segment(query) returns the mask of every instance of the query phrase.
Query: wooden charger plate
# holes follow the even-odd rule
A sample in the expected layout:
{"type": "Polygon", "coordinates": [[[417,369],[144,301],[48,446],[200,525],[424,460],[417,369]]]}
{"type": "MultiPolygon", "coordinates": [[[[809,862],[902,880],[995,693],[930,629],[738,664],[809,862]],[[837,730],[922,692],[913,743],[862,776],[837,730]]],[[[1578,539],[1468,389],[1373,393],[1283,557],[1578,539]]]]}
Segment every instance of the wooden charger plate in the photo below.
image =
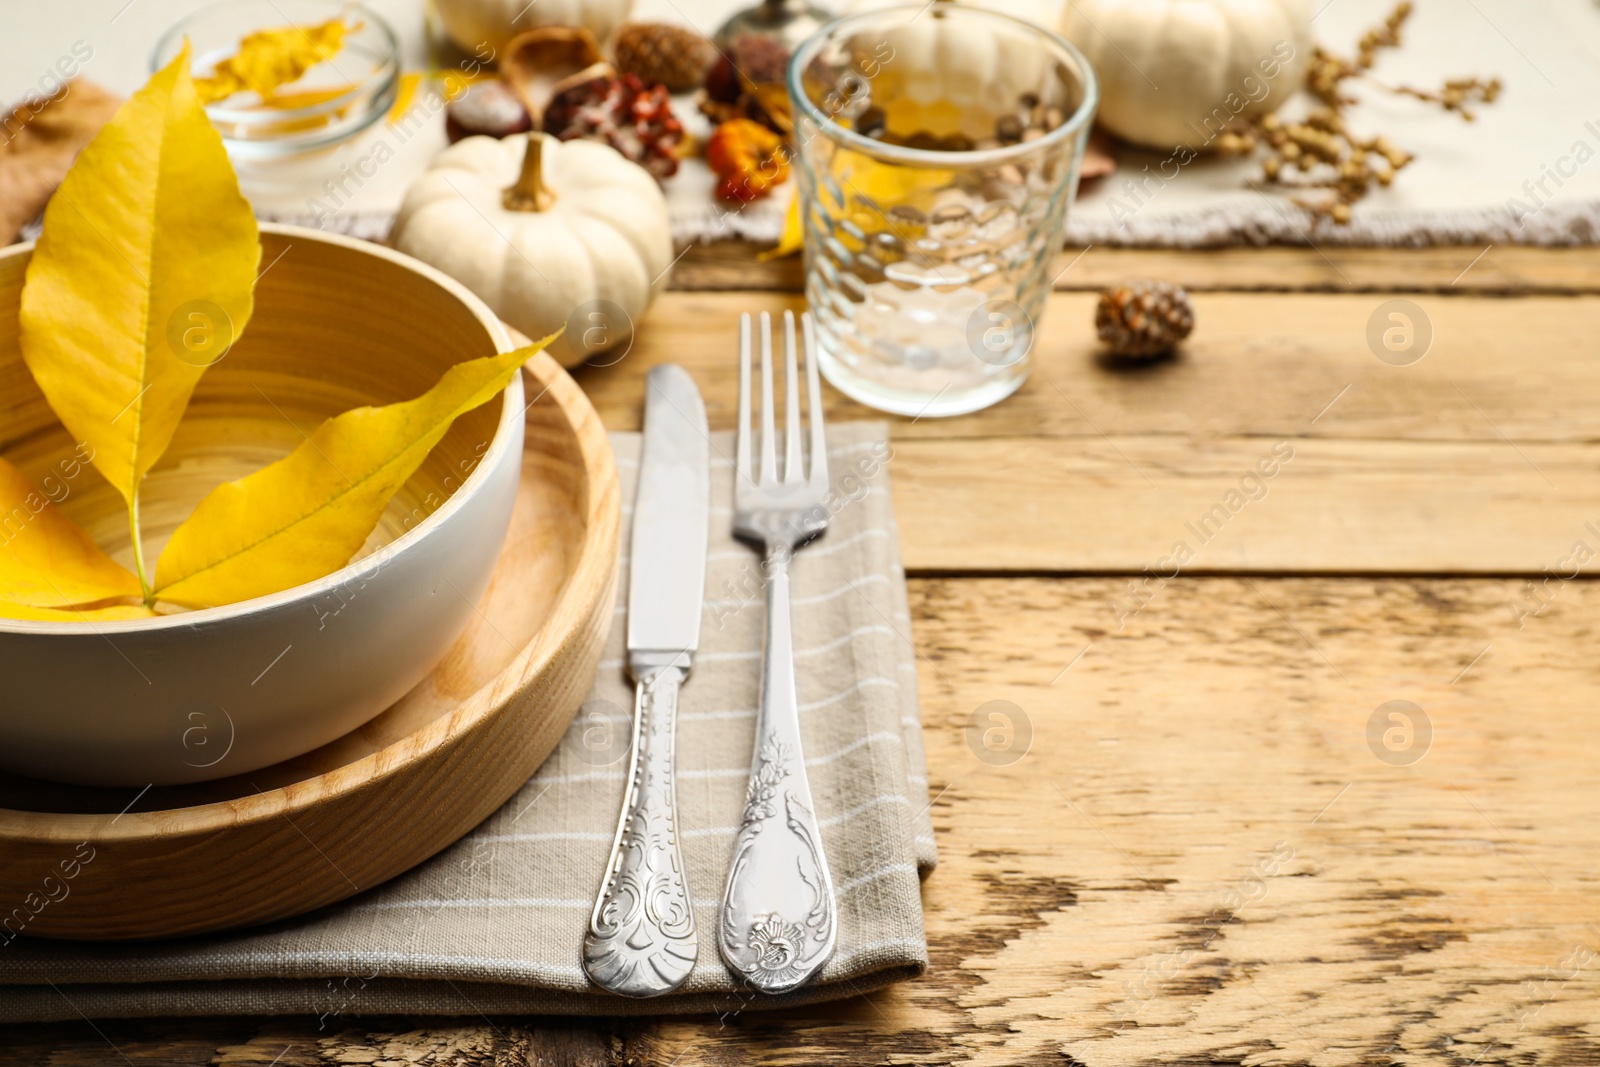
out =
{"type": "Polygon", "coordinates": [[[528,404],[521,482],[509,531],[487,591],[467,629],[427,679],[365,726],[305,756],[231,779],[139,791],[59,785],[0,773],[0,940],[20,934],[69,939],[141,939],[223,930],[298,915],[373,887],[414,866],[457,840],[508,800],[552,751],[590,688],[613,613],[620,511],[615,467],[604,428],[586,396],[553,358],[541,352],[524,367],[528,404]]]}

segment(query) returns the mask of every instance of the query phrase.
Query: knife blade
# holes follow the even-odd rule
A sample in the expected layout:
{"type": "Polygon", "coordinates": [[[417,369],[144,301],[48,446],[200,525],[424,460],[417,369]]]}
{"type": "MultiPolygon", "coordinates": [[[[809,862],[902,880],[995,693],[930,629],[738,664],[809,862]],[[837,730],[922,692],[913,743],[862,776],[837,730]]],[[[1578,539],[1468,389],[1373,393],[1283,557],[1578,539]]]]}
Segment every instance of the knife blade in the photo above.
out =
{"type": "Polygon", "coordinates": [[[698,646],[709,530],[710,500],[710,446],[704,404],[691,376],[677,365],[656,366],[648,375],[644,431],[631,541],[627,644],[630,672],[636,679],[652,668],[680,661],[687,669],[698,646]]]}
{"type": "Polygon", "coordinates": [[[710,513],[710,447],[704,405],[692,378],[680,367],[663,364],[648,374],[644,427],[630,547],[628,613],[628,666],[637,686],[629,770],[616,836],[582,949],[585,972],[601,988],[630,997],[658,996],[677,988],[688,977],[699,951],[694,915],[678,839],[675,794],[675,726],[679,689],[688,677],[700,630],[710,513]]]}

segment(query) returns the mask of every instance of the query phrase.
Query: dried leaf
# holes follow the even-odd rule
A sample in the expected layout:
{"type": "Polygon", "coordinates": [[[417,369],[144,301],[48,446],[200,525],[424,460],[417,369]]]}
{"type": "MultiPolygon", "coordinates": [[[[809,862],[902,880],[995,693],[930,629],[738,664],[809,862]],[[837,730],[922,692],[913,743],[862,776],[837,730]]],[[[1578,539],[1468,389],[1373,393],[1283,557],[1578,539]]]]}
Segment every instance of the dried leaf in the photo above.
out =
{"type": "MultiPolygon", "coordinates": [[[[833,154],[829,165],[834,187],[843,193],[843,203],[828,196],[825,206],[829,212],[850,220],[860,230],[871,234],[883,226],[887,212],[900,205],[915,204],[927,208],[930,198],[951,184],[954,178],[953,171],[940,168],[910,168],[882,162],[862,152],[851,149],[840,149],[833,154]]],[[[925,224],[895,223],[893,229],[899,237],[909,243],[922,236],[925,224]]]]}
{"type": "Polygon", "coordinates": [[[158,613],[143,605],[115,605],[97,608],[67,608],[63,609],[39,608],[0,601],[0,618],[43,621],[74,622],[117,621],[155,617],[158,613]]]}
{"type": "Polygon", "coordinates": [[[405,72],[400,77],[395,100],[386,114],[385,121],[391,124],[397,123],[411,109],[421,82],[422,75],[418,72],[405,72]]]}
{"type": "Polygon", "coordinates": [[[49,98],[33,98],[14,107],[3,121],[6,139],[0,146],[0,246],[15,242],[25,225],[37,218],[81,150],[111,118],[122,101],[120,97],[82,79],[74,79],[49,98]]]}
{"type": "Polygon", "coordinates": [[[244,37],[236,54],[219,62],[209,76],[194,79],[201,104],[209,104],[249,89],[267,100],[279,87],[295,82],[313,67],[341,51],[348,27],[340,17],[312,27],[284,26],[257,31],[244,37]]]}
{"type": "Polygon", "coordinates": [[[164,452],[201,375],[243,329],[253,309],[252,291],[260,253],[255,219],[239,190],[220,137],[202,110],[188,73],[188,47],[126,102],[82,153],[46,209],[42,236],[31,258],[21,299],[21,347],[27,365],[56,414],[74,437],[93,448],[93,463],[128,502],[137,558],[144,574],[137,527],[137,493],[144,475],[164,452]]]}
{"type": "Polygon", "coordinates": [[[791,199],[785,217],[784,228],[776,245],[758,255],[758,260],[764,262],[785,257],[803,249],[803,225],[801,213],[801,196],[796,193],[791,199]]]}
{"type": "Polygon", "coordinates": [[[137,578],[106,555],[80,528],[60,513],[46,494],[13,465],[0,457],[0,616],[16,618],[43,616],[18,614],[14,611],[90,604],[142,594],[137,578]]]}
{"type": "Polygon", "coordinates": [[[390,499],[412,474],[458,416],[490,400],[502,390],[525,361],[555,339],[553,335],[522,349],[460,364],[450,369],[432,389],[417,399],[381,407],[358,408],[326,421],[288,457],[241,479],[217,487],[175,532],[157,564],[156,595],[173,604],[197,607],[238,602],[315,580],[347,564],[375,527],[390,499]]]}

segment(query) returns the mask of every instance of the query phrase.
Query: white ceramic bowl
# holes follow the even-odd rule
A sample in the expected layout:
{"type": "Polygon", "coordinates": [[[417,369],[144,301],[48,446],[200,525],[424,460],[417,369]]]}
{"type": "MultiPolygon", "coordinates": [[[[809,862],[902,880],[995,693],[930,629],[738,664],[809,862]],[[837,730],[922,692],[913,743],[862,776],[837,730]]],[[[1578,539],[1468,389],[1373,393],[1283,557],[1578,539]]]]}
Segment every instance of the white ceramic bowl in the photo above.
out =
{"type": "MultiPolygon", "coordinates": [[[[501,397],[462,417],[398,495],[358,560],[322,580],[251,601],[150,620],[80,624],[0,620],[0,767],[19,774],[89,785],[175,784],[239,775],[310,751],[363,725],[426,676],[464,628],[487,584],[511,516],[522,455],[524,395],[517,376],[501,397]]],[[[450,365],[512,347],[505,329],[484,304],[458,283],[417,261],[378,246],[291,227],[263,226],[263,266],[253,318],[239,342],[207,373],[169,450],[147,479],[141,501],[147,560],[152,563],[172,530],[211,488],[288,453],[320,420],[355,406],[396,402],[424,393],[450,365]]],[[[60,508],[124,564],[130,560],[122,500],[88,465],[63,481],[57,464],[75,448],[27,373],[18,349],[16,311],[30,245],[0,251],[0,452],[39,482],[53,473],[68,489],[60,508]]]]}

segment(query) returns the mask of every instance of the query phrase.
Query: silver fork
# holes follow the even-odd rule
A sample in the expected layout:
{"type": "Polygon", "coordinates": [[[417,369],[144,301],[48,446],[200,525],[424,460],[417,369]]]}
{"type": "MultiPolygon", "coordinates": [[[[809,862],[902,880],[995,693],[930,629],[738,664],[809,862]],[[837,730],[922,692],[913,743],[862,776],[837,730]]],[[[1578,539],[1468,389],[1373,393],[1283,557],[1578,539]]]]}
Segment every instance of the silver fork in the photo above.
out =
{"type": "Polygon", "coordinates": [[[786,423],[782,478],[778,477],[770,318],[761,314],[762,397],[759,472],[752,467],[751,418],[751,315],[740,319],[740,385],[733,532],[761,549],[767,586],[767,618],[754,756],[743,817],[734,845],[721,916],[719,942],[726,965],[756,990],[775,994],[800,986],[820,968],[835,947],[837,907],[803,760],[795,680],[788,565],[795,551],[827,529],[828,472],[820,389],[811,316],[803,315],[810,426],[810,468],[804,472],[794,313],[785,311],[786,423]]]}

